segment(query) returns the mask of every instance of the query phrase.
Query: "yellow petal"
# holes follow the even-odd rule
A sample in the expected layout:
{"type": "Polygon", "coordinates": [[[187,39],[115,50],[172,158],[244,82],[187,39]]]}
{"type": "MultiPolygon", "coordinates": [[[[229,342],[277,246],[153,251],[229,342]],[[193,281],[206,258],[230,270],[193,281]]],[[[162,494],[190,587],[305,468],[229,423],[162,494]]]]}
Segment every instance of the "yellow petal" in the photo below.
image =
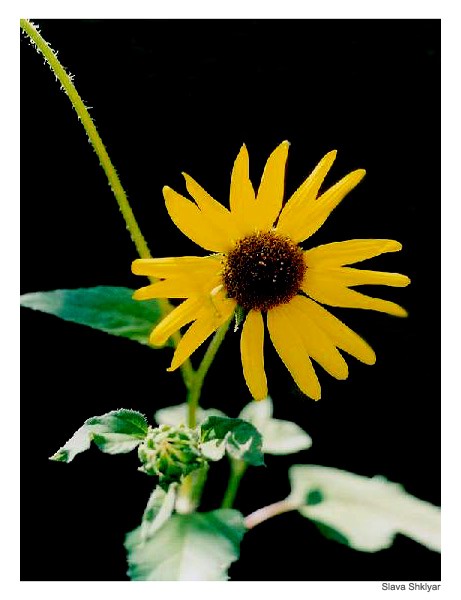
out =
{"type": "Polygon", "coordinates": [[[374,310],[401,317],[407,316],[406,310],[394,303],[386,300],[370,297],[348,288],[329,277],[327,273],[311,269],[307,269],[302,286],[302,290],[312,298],[321,303],[339,307],[358,308],[374,310]]]}
{"type": "Polygon", "coordinates": [[[146,300],[158,298],[185,298],[191,294],[190,286],[184,286],[184,284],[175,280],[169,280],[167,281],[160,281],[150,285],[137,289],[132,296],[134,300],[146,300]]]}
{"type": "Polygon", "coordinates": [[[290,318],[289,305],[282,305],[268,311],[267,316],[267,324],[272,342],[278,354],[290,372],[294,380],[303,393],[315,400],[320,399],[321,394],[320,385],[310,360],[305,350],[302,339],[297,329],[296,318],[290,318]]]}
{"type": "Polygon", "coordinates": [[[309,176],[294,193],[287,202],[283,208],[278,221],[277,228],[282,234],[291,230],[298,222],[303,210],[314,201],[323,182],[336,157],[337,151],[333,150],[324,156],[309,176]]]}
{"type": "Polygon", "coordinates": [[[186,300],[168,314],[154,329],[150,335],[149,342],[154,345],[159,346],[165,344],[169,337],[176,332],[182,327],[194,320],[199,316],[203,306],[203,299],[198,297],[191,297],[186,300]]]}
{"type": "Polygon", "coordinates": [[[307,299],[301,296],[295,296],[290,303],[290,308],[296,321],[298,330],[302,338],[304,346],[309,355],[325,369],[329,374],[338,379],[346,379],[348,375],[348,367],[346,362],[331,339],[315,322],[304,309],[305,302],[307,299]]]}
{"type": "Polygon", "coordinates": [[[189,328],[181,339],[173,356],[172,363],[167,371],[172,371],[178,368],[208,337],[231,317],[236,305],[235,301],[228,299],[215,304],[211,304],[189,328]]]}
{"type": "Polygon", "coordinates": [[[217,256],[198,257],[192,256],[185,256],[181,257],[156,258],[148,259],[136,259],[132,264],[132,272],[137,275],[143,275],[161,278],[175,277],[192,273],[207,273],[212,276],[218,273],[222,267],[221,262],[221,257],[217,256]]]}
{"type": "Polygon", "coordinates": [[[331,243],[319,246],[308,250],[304,253],[307,266],[317,267],[318,266],[341,266],[358,262],[375,257],[384,253],[400,251],[403,246],[398,242],[393,240],[381,239],[355,239],[351,240],[331,243]]]}
{"type": "Polygon", "coordinates": [[[255,193],[249,177],[249,157],[247,149],[243,144],[235,161],[231,175],[230,194],[230,205],[231,213],[238,223],[239,228],[243,231],[245,235],[252,233],[254,229],[255,207],[255,193]]]}
{"type": "Polygon", "coordinates": [[[339,283],[348,287],[360,285],[385,285],[395,287],[405,287],[410,283],[410,279],[404,275],[396,273],[384,272],[346,267],[321,269],[323,277],[329,278],[336,283],[339,283]]]}
{"type": "Polygon", "coordinates": [[[288,154],[289,142],[284,141],[275,149],[269,157],[265,166],[260,185],[258,191],[256,201],[256,225],[259,230],[266,230],[271,228],[281,210],[283,201],[285,182],[285,167],[288,154]]]}
{"type": "Polygon", "coordinates": [[[135,291],[133,295],[133,299],[138,300],[142,300],[158,298],[185,298],[209,291],[219,285],[220,279],[219,275],[214,276],[207,272],[197,272],[184,273],[183,275],[156,282],[150,285],[141,288],[135,291]]]}
{"type": "Polygon", "coordinates": [[[214,223],[217,228],[226,233],[226,236],[235,241],[241,237],[243,232],[239,228],[237,222],[228,209],[218,202],[210,195],[191,177],[185,173],[183,173],[186,182],[186,186],[189,193],[195,201],[202,212],[207,218],[214,223]]]}
{"type": "Polygon", "coordinates": [[[347,352],[359,360],[367,364],[374,364],[377,359],[373,350],[362,338],[343,323],[324,308],[312,300],[302,296],[303,304],[303,312],[323,330],[337,347],[347,352]]]}
{"type": "Polygon", "coordinates": [[[175,224],[183,233],[193,241],[205,249],[217,252],[226,252],[231,246],[231,241],[230,237],[217,228],[215,223],[204,215],[196,205],[170,188],[165,186],[163,190],[167,211],[175,224]]]}
{"type": "Polygon", "coordinates": [[[264,325],[261,313],[258,311],[251,310],[247,316],[242,329],[240,344],[243,371],[246,383],[252,395],[255,400],[261,400],[267,397],[268,392],[267,385],[267,381],[264,368],[264,357],[263,353],[264,337],[264,325]]]}
{"type": "Polygon", "coordinates": [[[302,242],[318,230],[334,209],[342,200],[361,180],[365,174],[365,170],[360,169],[350,173],[329,189],[316,200],[299,209],[297,221],[292,220],[290,226],[277,227],[277,230],[281,233],[288,236],[297,243],[302,242]]]}

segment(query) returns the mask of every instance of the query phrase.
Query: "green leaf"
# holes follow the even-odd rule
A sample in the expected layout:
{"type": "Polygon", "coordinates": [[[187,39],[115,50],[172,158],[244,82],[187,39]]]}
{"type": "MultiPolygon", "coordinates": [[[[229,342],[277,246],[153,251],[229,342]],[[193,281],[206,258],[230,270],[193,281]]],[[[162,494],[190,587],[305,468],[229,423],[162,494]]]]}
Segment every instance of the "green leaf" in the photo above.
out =
{"type": "Polygon", "coordinates": [[[150,332],[160,319],[162,315],[158,302],[154,300],[140,302],[132,299],[133,290],[123,287],[98,286],[89,288],[29,293],[21,296],[21,305],[30,308],[51,314],[68,321],[91,327],[110,334],[125,337],[147,345],[150,332]]]}
{"type": "Polygon", "coordinates": [[[262,439],[261,435],[255,427],[250,423],[241,419],[233,419],[225,417],[209,416],[201,426],[201,440],[207,449],[206,443],[214,441],[217,448],[222,443],[231,457],[238,460],[242,460],[252,465],[257,466],[265,464],[261,449],[262,445],[262,439]]]}
{"type": "Polygon", "coordinates": [[[272,419],[266,426],[263,431],[263,452],[276,455],[284,455],[298,452],[310,448],[312,441],[309,435],[294,422],[276,419],[272,419]]]}
{"type": "Polygon", "coordinates": [[[139,527],[127,535],[125,545],[128,553],[129,575],[132,580],[173,581],[222,581],[228,579],[227,571],[231,563],[239,558],[239,545],[246,530],[243,517],[237,510],[222,509],[206,513],[176,514],[169,518],[153,535],[143,542],[139,527]]]}
{"type": "Polygon", "coordinates": [[[169,487],[167,492],[159,486],[156,486],[149,499],[143,515],[140,530],[140,537],[143,542],[153,535],[169,519],[173,512],[175,504],[177,487],[177,483],[173,483],[169,487]]]}
{"type": "Polygon", "coordinates": [[[309,448],[312,444],[312,440],[308,434],[295,423],[289,421],[272,418],[273,410],[272,398],[268,397],[261,401],[253,401],[246,406],[238,417],[245,420],[253,424],[261,434],[263,439],[262,451],[269,454],[284,455],[301,451],[309,448]]]}
{"type": "Polygon", "coordinates": [[[332,540],[347,546],[349,546],[349,540],[343,535],[338,531],[322,523],[317,521],[313,521],[323,536],[330,540],[332,540]]]}
{"type": "Polygon", "coordinates": [[[61,462],[71,462],[76,455],[90,448],[91,440],[91,433],[85,425],[77,430],[64,446],[57,451],[54,455],[50,457],[50,460],[61,462]]]}
{"type": "MultiPolygon", "coordinates": [[[[160,426],[165,424],[171,426],[188,425],[188,407],[187,403],[170,406],[157,411],[154,416],[155,419],[160,426]]],[[[217,409],[212,408],[208,409],[203,409],[198,407],[196,411],[196,420],[198,424],[202,423],[208,416],[226,416],[223,412],[217,409]]]]}
{"type": "Polygon", "coordinates": [[[216,439],[201,443],[200,448],[202,455],[207,459],[213,461],[217,461],[221,460],[224,456],[226,452],[226,443],[227,439],[222,440],[218,440],[216,439]]]}
{"type": "Polygon", "coordinates": [[[89,418],[76,432],[67,443],[52,456],[51,460],[70,463],[77,454],[89,449],[92,440],[105,453],[114,454],[125,453],[134,449],[146,436],[148,429],[148,425],[144,416],[140,413],[132,410],[120,409],[103,415],[89,418]]]}
{"type": "Polygon", "coordinates": [[[292,491],[288,500],[298,506],[301,514],[322,526],[323,531],[327,536],[347,544],[357,550],[372,552],[390,547],[397,532],[405,535],[435,551],[440,551],[440,508],[412,496],[406,492],[401,485],[390,482],[379,476],[368,478],[334,468],[311,465],[294,465],[289,472],[292,487],[292,491]]]}

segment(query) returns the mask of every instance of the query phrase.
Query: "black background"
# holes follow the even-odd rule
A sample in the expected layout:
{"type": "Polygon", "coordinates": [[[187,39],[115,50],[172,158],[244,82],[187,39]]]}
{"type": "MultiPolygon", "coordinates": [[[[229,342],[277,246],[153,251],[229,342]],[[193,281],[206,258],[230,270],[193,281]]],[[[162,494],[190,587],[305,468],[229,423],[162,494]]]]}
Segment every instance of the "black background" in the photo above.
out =
{"type": "MultiPolygon", "coordinates": [[[[288,495],[287,467],[296,462],[332,466],[369,476],[380,473],[422,499],[440,505],[439,193],[440,23],[434,20],[160,21],[37,20],[43,34],[73,75],[79,92],[89,107],[154,255],[202,254],[200,249],[178,231],[167,216],[160,188],[166,184],[181,192],[185,189],[180,172],[186,170],[217,198],[226,204],[231,166],[243,141],[249,146],[252,178],[256,185],[267,155],[285,138],[291,142],[286,184],[287,194],[292,193],[327,150],[338,149],[338,158],[326,182],[331,184],[355,168],[367,168],[367,176],[312,238],[312,245],[353,238],[392,238],[404,243],[404,251],[374,259],[368,267],[406,273],[413,281],[407,289],[379,288],[379,295],[403,304],[411,313],[407,320],[365,311],[333,310],[335,314],[369,341],[378,355],[377,365],[368,367],[349,357],[350,375],[346,382],[337,382],[319,369],[323,398],[316,403],[300,394],[271,346],[266,349],[267,371],[276,417],[295,420],[313,436],[313,448],[292,457],[267,457],[267,468],[252,469],[242,483],[236,506],[245,514],[288,495]]],[[[133,408],[151,416],[156,409],[184,399],[180,375],[166,373],[171,351],[157,351],[22,308],[22,580],[126,580],[124,533],[138,526],[153,480],[138,472],[136,454],[111,457],[92,449],[67,466],[47,460],[89,416],[121,407],[133,408]]],[[[22,292],[102,285],[139,286],[145,281],[129,272],[136,254],[103,173],[70,104],[41,58],[23,37],[21,41],[22,292]]],[[[293,512],[267,522],[245,536],[239,561],[229,570],[233,580],[439,580],[441,556],[400,535],[390,549],[367,555],[322,538],[313,524],[293,512]]],[[[249,400],[239,362],[238,335],[229,335],[206,380],[202,405],[218,407],[234,417],[249,400]]],[[[216,508],[224,490],[227,475],[216,466],[205,491],[203,510],[216,508]]]]}

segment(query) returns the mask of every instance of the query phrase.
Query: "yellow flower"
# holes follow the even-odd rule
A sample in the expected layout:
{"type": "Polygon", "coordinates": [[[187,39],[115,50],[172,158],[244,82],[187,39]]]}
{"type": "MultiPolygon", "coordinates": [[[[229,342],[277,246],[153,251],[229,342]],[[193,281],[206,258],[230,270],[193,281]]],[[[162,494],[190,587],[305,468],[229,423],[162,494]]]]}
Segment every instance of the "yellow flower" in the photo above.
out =
{"type": "Polygon", "coordinates": [[[150,343],[162,346],[174,332],[192,322],[177,347],[169,370],[178,368],[214,331],[229,320],[239,305],[245,313],[240,345],[244,377],[252,396],[258,400],[268,396],[263,353],[265,313],[270,338],[276,350],[302,392],[316,400],[321,397],[320,385],[311,358],[337,379],[347,379],[348,367],[338,348],[369,365],[376,361],[374,350],[362,339],[321,305],[377,310],[396,316],[406,316],[406,310],[392,302],[367,296],[351,288],[363,284],[384,285],[401,287],[408,285],[409,279],[405,275],[352,268],[347,265],[401,249],[401,243],[385,239],[358,239],[332,243],[305,250],[298,246],[318,230],[336,206],[363,178],[365,171],[361,169],[352,172],[318,196],[319,190],[336,156],[336,151],[329,152],[319,163],[311,174],[284,204],[284,179],[289,143],[284,140],[272,153],[267,161],[257,194],[250,181],[248,152],[244,144],[235,161],[231,176],[229,210],[215,200],[189,175],[183,173],[187,189],[195,203],[166,186],[163,191],[168,213],[178,228],[195,243],[214,254],[204,257],[193,256],[134,260],[132,273],[156,277],[159,281],[135,291],[134,298],[140,300],[156,298],[186,298],[183,302],[165,317],[151,333],[150,343]]]}

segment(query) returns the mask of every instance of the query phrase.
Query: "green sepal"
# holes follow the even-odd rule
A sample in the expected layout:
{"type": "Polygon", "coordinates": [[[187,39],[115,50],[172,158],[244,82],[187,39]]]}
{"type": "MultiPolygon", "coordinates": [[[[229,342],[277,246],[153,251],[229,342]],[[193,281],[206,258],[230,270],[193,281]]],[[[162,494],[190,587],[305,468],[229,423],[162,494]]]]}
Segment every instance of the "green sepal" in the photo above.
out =
{"type": "Polygon", "coordinates": [[[198,431],[183,425],[177,426],[162,425],[156,428],[149,427],[147,434],[138,449],[138,456],[142,464],[139,470],[149,475],[159,477],[159,485],[166,490],[174,482],[180,482],[193,471],[202,467],[205,461],[200,449],[200,441],[198,431]]]}
{"type": "Polygon", "coordinates": [[[240,543],[246,530],[242,514],[236,510],[221,509],[206,513],[174,514],[155,533],[143,541],[140,527],[126,535],[125,546],[128,554],[129,576],[132,580],[170,581],[223,581],[228,579],[227,571],[231,563],[238,559],[240,550],[240,543]]]}
{"type": "Polygon", "coordinates": [[[315,523],[324,535],[360,551],[373,552],[390,547],[397,533],[407,536],[432,550],[440,552],[440,508],[408,494],[401,485],[390,482],[379,476],[369,478],[337,469],[314,465],[293,465],[289,472],[292,491],[287,501],[297,507],[300,513],[315,523]]]}
{"type": "Polygon", "coordinates": [[[147,435],[148,425],[146,418],[139,412],[126,409],[119,409],[100,416],[92,417],[86,420],[83,426],[79,428],[63,447],[58,450],[49,460],[64,462],[71,462],[76,455],[89,449],[92,440],[103,452],[110,454],[126,453],[136,448],[147,435]]]}
{"type": "Polygon", "coordinates": [[[51,291],[30,293],[22,295],[20,301],[22,306],[57,316],[64,320],[87,326],[110,334],[127,338],[143,344],[148,344],[149,334],[162,317],[162,313],[158,300],[152,300],[140,302],[132,299],[134,290],[123,287],[99,286],[90,288],[70,289],[60,289],[51,291]]]}
{"type": "Polygon", "coordinates": [[[235,419],[224,417],[209,416],[200,426],[202,446],[201,447],[202,453],[206,454],[211,460],[219,460],[224,454],[223,447],[232,458],[243,461],[251,465],[256,466],[264,465],[264,459],[262,451],[262,437],[258,430],[250,423],[241,419],[235,419]]]}
{"type": "Polygon", "coordinates": [[[237,306],[234,313],[234,333],[237,332],[245,320],[246,316],[246,312],[241,306],[237,305],[237,306]]]}

